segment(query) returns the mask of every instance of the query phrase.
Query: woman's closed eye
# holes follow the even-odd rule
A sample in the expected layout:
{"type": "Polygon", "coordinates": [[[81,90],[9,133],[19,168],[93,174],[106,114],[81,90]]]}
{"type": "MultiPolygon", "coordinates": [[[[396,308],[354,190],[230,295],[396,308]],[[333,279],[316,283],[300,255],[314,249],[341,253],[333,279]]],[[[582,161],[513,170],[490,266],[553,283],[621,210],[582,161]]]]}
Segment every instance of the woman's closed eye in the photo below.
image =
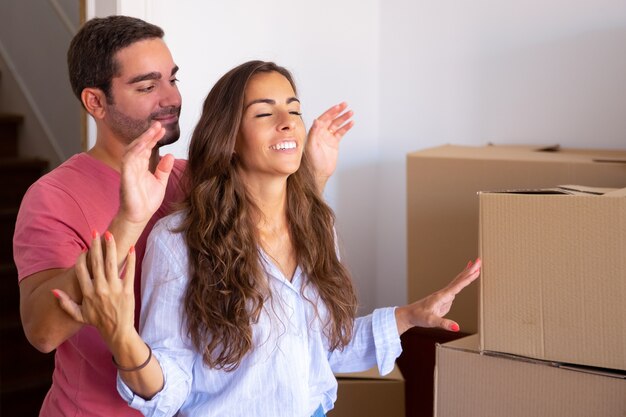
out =
{"type": "MultiPolygon", "coordinates": [[[[274,115],[271,113],[261,113],[254,116],[257,118],[268,117],[274,115]]],[[[298,111],[290,111],[289,114],[297,116],[302,116],[302,113],[298,111]]]]}

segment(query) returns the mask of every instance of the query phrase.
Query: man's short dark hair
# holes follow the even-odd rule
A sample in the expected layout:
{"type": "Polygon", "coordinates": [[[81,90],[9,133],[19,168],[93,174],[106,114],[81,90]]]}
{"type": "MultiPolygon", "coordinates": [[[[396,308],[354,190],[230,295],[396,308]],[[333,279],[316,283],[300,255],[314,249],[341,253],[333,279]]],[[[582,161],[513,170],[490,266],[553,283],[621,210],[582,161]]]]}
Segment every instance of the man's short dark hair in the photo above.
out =
{"type": "Polygon", "coordinates": [[[125,16],[111,16],[91,19],[85,23],[71,41],[67,55],[69,75],[71,86],[74,93],[80,101],[83,88],[98,88],[104,92],[108,100],[112,103],[111,90],[111,80],[119,71],[118,64],[115,59],[115,54],[120,50],[138,41],[154,38],[162,38],[164,34],[163,30],[157,26],[136,18],[125,16]]]}

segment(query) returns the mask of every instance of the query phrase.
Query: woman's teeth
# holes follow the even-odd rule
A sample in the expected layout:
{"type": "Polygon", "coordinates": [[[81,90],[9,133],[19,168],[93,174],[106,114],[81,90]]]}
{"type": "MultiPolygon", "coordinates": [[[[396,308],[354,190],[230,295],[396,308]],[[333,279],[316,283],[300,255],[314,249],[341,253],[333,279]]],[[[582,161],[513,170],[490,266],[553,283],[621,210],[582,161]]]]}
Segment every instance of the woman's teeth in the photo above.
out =
{"type": "Polygon", "coordinates": [[[295,149],[297,146],[295,141],[285,141],[287,142],[282,142],[277,144],[270,147],[270,149],[277,150],[295,149]]]}

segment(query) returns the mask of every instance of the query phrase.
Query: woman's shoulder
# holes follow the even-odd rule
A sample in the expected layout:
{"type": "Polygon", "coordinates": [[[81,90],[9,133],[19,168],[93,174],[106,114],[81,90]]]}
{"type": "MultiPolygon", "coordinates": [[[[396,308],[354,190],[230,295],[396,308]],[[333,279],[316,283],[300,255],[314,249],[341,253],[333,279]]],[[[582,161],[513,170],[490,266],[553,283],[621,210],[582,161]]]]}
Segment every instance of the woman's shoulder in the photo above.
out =
{"type": "Polygon", "coordinates": [[[180,211],[177,211],[160,219],[156,222],[150,234],[149,240],[162,240],[170,242],[184,239],[183,233],[179,231],[184,219],[184,212],[180,211]]]}

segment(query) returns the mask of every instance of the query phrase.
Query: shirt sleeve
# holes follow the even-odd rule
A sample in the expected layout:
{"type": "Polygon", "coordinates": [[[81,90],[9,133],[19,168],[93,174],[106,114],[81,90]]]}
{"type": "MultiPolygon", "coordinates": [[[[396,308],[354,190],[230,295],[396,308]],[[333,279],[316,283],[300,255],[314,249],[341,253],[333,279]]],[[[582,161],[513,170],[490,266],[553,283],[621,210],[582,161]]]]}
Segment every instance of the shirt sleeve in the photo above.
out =
{"type": "Polygon", "coordinates": [[[386,308],[377,309],[370,315],[358,318],[355,321],[353,337],[349,344],[342,350],[335,350],[329,353],[329,362],[334,373],[365,371],[377,365],[380,375],[385,375],[393,370],[396,358],[401,354],[402,349],[395,316],[395,306],[386,308]]]}
{"type": "Polygon", "coordinates": [[[149,237],[143,264],[142,285],[142,312],[140,320],[140,333],[145,342],[152,347],[154,356],[158,360],[164,375],[164,388],[148,401],[134,394],[118,375],[117,382],[118,391],[130,406],[138,410],[146,416],[162,417],[175,415],[187,399],[191,390],[194,363],[197,357],[185,330],[183,316],[184,295],[188,280],[186,272],[186,251],[181,239],[170,233],[164,233],[158,224],[149,237]]]}
{"type": "MultiPolygon", "coordinates": [[[[402,351],[400,337],[398,333],[395,312],[396,307],[389,307],[376,309],[373,313],[367,316],[357,318],[355,321],[352,340],[343,350],[335,350],[330,352],[328,357],[331,368],[334,373],[356,372],[365,371],[377,365],[380,374],[385,375],[391,372],[395,365],[395,361],[402,351]]],[[[333,228],[335,247],[338,259],[341,259],[336,228],[333,228]]]]}
{"type": "Polygon", "coordinates": [[[38,182],[29,189],[22,201],[16,222],[13,240],[13,250],[15,263],[18,269],[18,276],[20,280],[30,275],[44,270],[56,268],[67,268],[73,266],[79,253],[88,246],[83,237],[85,233],[89,236],[89,226],[84,214],[74,199],[65,192],[52,185],[42,182],[38,182]]]}

